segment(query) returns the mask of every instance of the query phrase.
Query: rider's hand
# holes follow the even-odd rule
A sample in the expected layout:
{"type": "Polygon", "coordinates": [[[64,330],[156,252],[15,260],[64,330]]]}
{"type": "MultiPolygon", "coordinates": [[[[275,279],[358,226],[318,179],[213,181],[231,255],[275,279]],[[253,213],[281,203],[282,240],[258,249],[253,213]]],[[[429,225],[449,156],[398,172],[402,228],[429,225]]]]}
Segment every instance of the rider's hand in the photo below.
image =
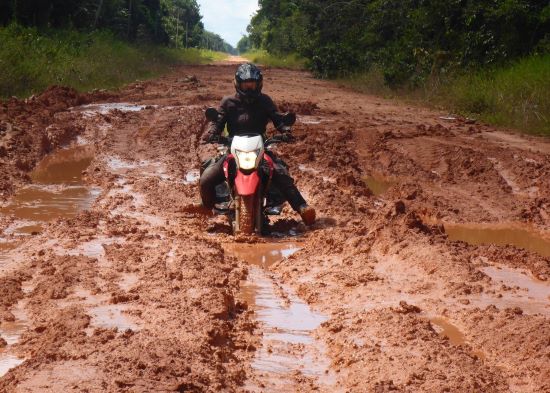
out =
{"type": "Polygon", "coordinates": [[[295,138],[293,134],[289,132],[286,132],[282,134],[282,138],[281,138],[283,142],[291,142],[295,140],[295,138]]]}
{"type": "Polygon", "coordinates": [[[216,143],[219,139],[219,135],[213,134],[206,134],[202,139],[202,144],[216,143]]]}

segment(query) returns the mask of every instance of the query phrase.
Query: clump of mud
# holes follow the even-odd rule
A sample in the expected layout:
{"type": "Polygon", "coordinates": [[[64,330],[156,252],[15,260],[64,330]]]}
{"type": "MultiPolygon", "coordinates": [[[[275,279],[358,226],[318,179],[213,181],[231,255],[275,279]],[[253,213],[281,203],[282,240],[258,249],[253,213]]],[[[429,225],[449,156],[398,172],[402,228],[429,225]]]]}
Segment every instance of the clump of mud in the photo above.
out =
{"type": "Polygon", "coordinates": [[[319,109],[318,105],[315,103],[310,101],[296,102],[283,101],[278,101],[278,106],[280,111],[285,112],[293,112],[300,115],[312,115],[315,111],[319,109]]]}

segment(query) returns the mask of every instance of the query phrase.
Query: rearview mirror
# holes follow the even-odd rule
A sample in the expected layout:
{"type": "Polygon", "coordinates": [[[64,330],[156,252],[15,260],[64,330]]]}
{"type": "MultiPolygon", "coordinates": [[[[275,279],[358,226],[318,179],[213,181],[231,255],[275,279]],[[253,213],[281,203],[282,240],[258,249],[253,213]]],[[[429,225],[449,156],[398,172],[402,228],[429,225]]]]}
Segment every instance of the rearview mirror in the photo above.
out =
{"type": "Polygon", "coordinates": [[[219,116],[219,112],[214,108],[212,107],[208,107],[205,112],[205,116],[208,120],[213,121],[217,121],[219,116]]]}
{"type": "Polygon", "coordinates": [[[283,117],[283,121],[285,125],[289,126],[293,125],[296,121],[296,114],[292,112],[288,112],[290,113],[286,113],[283,117]]]}

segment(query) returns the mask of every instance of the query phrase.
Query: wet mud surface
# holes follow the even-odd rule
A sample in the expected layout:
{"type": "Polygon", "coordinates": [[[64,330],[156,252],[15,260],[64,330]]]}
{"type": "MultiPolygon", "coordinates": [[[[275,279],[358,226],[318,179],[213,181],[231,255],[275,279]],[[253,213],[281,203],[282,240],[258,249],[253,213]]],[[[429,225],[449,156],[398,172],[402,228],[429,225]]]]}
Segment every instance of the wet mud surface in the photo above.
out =
{"type": "Polygon", "coordinates": [[[234,238],[224,217],[201,214],[197,208],[199,162],[215,153],[215,147],[198,144],[205,127],[203,112],[232,90],[232,63],[183,68],[159,80],[135,83],[119,91],[83,95],[57,87],[26,101],[11,100],[0,105],[0,152],[2,199],[0,226],[0,392],[100,392],[550,392],[550,181],[550,141],[456,119],[444,119],[446,114],[358,94],[300,72],[265,69],[265,91],[284,107],[298,112],[294,144],[277,146],[308,201],[317,208],[319,220],[308,229],[288,207],[273,223],[272,236],[261,238],[234,238]]]}

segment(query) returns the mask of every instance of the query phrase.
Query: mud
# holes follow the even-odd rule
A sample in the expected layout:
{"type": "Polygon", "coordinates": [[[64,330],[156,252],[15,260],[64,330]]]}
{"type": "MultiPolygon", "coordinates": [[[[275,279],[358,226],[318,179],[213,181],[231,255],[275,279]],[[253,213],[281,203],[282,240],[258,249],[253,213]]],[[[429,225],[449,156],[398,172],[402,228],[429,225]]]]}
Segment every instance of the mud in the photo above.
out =
{"type": "Polygon", "coordinates": [[[506,227],[501,225],[495,226],[455,225],[445,225],[445,231],[451,240],[460,240],[474,245],[487,244],[493,244],[503,246],[510,245],[537,253],[544,257],[550,257],[550,234],[545,235],[529,229],[523,228],[506,227]]]}
{"type": "Polygon", "coordinates": [[[324,344],[315,339],[312,332],[328,318],[313,311],[288,288],[281,286],[276,276],[266,273],[265,269],[300,250],[296,243],[258,243],[256,244],[224,244],[224,250],[251,265],[247,279],[241,283],[241,291],[239,296],[245,303],[248,309],[254,312],[254,320],[259,323],[259,329],[262,333],[262,338],[251,366],[254,373],[248,378],[245,388],[250,391],[295,391],[296,387],[304,384],[308,388],[322,389],[328,391],[334,387],[334,380],[328,377],[330,364],[324,344]]]}
{"type": "Polygon", "coordinates": [[[550,231],[550,141],[459,119],[440,119],[448,114],[356,93],[296,71],[266,69],[264,88],[285,109],[297,110],[296,143],[276,147],[309,203],[316,207],[319,221],[308,229],[288,207],[274,222],[271,238],[234,238],[224,217],[201,214],[197,209],[199,164],[217,149],[198,143],[205,128],[203,110],[230,92],[234,63],[182,68],[168,76],[148,82],[136,82],[115,93],[101,92],[84,95],[57,86],[27,101],[11,100],[0,104],[0,151],[2,200],[0,255],[0,352],[1,392],[69,391],[108,392],[170,391],[211,392],[276,391],[377,392],[550,392],[550,301],[548,294],[550,259],[545,249],[550,231]],[[74,160],[53,158],[86,144],[94,154],[73,154],[74,160]],[[452,234],[452,227],[467,228],[468,238],[452,234]],[[7,332],[15,325],[17,340],[7,332]],[[60,214],[44,213],[55,206],[60,214]]]}
{"type": "Polygon", "coordinates": [[[390,181],[392,180],[382,178],[378,176],[367,176],[363,178],[363,179],[369,189],[374,194],[372,195],[378,196],[384,194],[389,189],[397,183],[390,181]]]}
{"type": "MultiPolygon", "coordinates": [[[[437,330],[441,336],[448,338],[449,342],[453,345],[458,346],[464,345],[467,343],[466,339],[464,335],[460,330],[460,329],[451,323],[446,319],[442,317],[434,317],[429,320],[435,328],[436,332],[437,330]]],[[[483,352],[473,350],[472,354],[480,359],[484,359],[486,358],[483,352]]]]}

